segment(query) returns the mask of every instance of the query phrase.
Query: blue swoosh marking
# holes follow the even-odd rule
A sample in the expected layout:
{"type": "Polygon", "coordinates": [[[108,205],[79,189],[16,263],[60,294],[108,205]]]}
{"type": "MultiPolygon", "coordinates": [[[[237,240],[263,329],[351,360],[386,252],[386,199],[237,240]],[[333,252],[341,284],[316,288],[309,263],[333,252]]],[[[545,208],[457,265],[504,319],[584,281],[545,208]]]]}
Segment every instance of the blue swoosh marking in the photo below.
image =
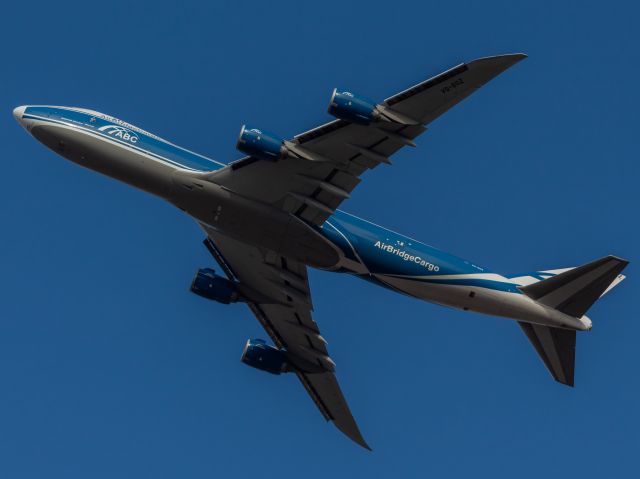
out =
{"type": "Polygon", "coordinates": [[[172,165],[187,169],[199,171],[212,171],[225,166],[224,164],[177,146],[149,134],[144,133],[135,128],[129,128],[119,123],[110,121],[95,115],[70,109],[47,107],[28,107],[22,117],[59,124],[76,128],[87,133],[91,133],[115,143],[126,146],[172,165]],[[137,143],[122,141],[98,129],[104,126],[112,126],[125,128],[135,134],[139,138],[137,143]]]}

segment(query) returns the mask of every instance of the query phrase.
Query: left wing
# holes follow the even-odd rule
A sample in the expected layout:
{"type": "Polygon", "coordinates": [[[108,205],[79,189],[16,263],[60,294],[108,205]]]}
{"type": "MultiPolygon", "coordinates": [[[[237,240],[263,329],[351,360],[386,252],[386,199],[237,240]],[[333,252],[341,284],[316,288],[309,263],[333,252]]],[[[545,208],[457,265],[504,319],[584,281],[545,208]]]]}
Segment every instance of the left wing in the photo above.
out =
{"type": "Polygon", "coordinates": [[[305,265],[267,250],[246,244],[230,238],[201,223],[208,236],[207,247],[230,279],[237,281],[248,291],[255,292],[245,301],[278,348],[286,349],[295,367],[294,371],[326,420],[331,421],[347,436],[363,447],[370,449],[363,438],[351,413],[334,374],[335,364],[328,354],[327,345],[311,315],[312,305],[306,269],[305,265]]]}
{"type": "Polygon", "coordinates": [[[349,195],[359,182],[362,173],[383,163],[390,163],[389,157],[404,146],[415,146],[413,140],[426,130],[425,126],[495,77],[525,57],[525,54],[510,54],[483,58],[459,65],[384,100],[380,105],[398,118],[411,121],[398,123],[382,121],[366,125],[336,120],[296,136],[293,140],[285,143],[297,157],[288,157],[275,161],[264,161],[251,157],[244,158],[205,176],[214,182],[244,196],[275,206],[312,224],[321,225],[349,195]]]}

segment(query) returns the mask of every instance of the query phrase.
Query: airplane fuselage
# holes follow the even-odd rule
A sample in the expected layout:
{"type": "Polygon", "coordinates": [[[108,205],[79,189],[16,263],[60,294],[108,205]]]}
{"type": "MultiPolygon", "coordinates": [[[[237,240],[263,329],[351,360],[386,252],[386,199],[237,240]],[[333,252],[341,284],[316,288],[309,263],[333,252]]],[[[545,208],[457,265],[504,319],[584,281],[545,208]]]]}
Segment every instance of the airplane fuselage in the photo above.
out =
{"type": "Polygon", "coordinates": [[[587,330],[591,328],[591,321],[585,316],[577,319],[541,304],[522,294],[518,287],[523,284],[465,260],[342,211],[337,211],[319,228],[307,224],[298,218],[269,205],[239,195],[210,181],[206,174],[228,166],[180,147],[113,117],[85,109],[48,106],[27,106],[14,109],[17,121],[43,144],[67,159],[165,199],[187,213],[199,222],[244,242],[273,250],[286,256],[290,255],[314,267],[339,272],[351,273],[385,287],[417,298],[455,308],[561,328],[587,330]]]}

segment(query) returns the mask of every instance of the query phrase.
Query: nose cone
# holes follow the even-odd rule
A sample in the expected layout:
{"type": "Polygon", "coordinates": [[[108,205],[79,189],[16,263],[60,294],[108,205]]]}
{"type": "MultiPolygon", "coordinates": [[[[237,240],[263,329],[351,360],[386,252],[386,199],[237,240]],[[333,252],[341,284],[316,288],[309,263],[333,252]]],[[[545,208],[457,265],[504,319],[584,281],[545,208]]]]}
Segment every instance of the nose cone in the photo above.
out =
{"type": "Polygon", "coordinates": [[[26,108],[26,106],[18,106],[20,107],[16,107],[13,111],[13,115],[16,120],[20,125],[24,126],[24,122],[22,118],[24,112],[26,108]]]}

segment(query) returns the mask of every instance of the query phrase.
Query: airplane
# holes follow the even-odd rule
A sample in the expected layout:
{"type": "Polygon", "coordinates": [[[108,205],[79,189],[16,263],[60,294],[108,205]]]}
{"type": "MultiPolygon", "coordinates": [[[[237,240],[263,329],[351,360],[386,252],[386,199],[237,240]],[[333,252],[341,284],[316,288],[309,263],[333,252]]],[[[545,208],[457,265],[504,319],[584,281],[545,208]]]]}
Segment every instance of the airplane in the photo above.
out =
{"type": "Polygon", "coordinates": [[[295,373],[325,419],[362,447],[370,450],[354,419],[336,379],[336,365],[329,354],[327,344],[311,314],[313,309],[307,267],[350,274],[406,295],[453,308],[516,320],[556,382],[574,386],[576,331],[589,331],[593,323],[585,314],[596,301],[625,278],[621,273],[628,261],[609,255],[578,267],[537,271],[507,277],[338,209],[369,169],[391,164],[389,157],[404,146],[415,147],[414,140],[426,131],[426,126],[486,83],[527,56],[520,53],[487,57],[460,64],[377,103],[342,88],[333,90],[327,111],[336,119],[287,140],[257,128],[242,125],[236,146],[245,156],[227,165],[180,147],[117,118],[84,108],[30,105],[14,108],[14,118],[37,140],[66,159],[163,198],[196,220],[206,235],[204,243],[222,274],[210,267],[197,270],[190,288],[195,294],[223,304],[246,303],[274,344],[261,339],[248,339],[240,360],[250,366],[272,374],[295,373]]]}

